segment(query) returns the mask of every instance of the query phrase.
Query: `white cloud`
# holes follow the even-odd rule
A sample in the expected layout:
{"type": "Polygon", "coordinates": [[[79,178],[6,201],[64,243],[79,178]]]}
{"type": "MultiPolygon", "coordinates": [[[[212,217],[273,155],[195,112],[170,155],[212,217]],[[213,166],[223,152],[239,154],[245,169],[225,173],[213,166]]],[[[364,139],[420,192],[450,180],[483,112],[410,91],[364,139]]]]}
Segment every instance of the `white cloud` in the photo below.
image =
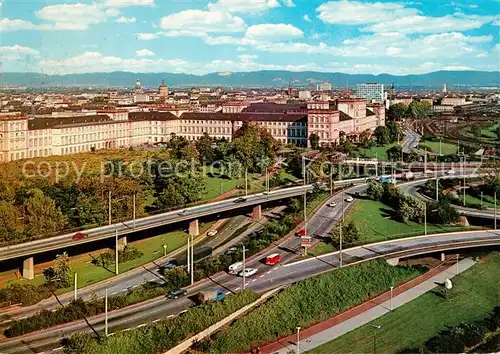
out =
{"type": "Polygon", "coordinates": [[[142,57],[154,56],[157,55],[153,52],[147,49],[141,49],[136,51],[137,56],[142,57]]]}
{"type": "Polygon", "coordinates": [[[207,8],[211,11],[217,11],[235,13],[256,13],[265,11],[271,8],[281,7],[277,0],[219,0],[215,3],[209,3],[207,8]]]}
{"type": "Polygon", "coordinates": [[[154,0],[105,0],[105,5],[109,7],[115,7],[119,8],[123,7],[140,6],[154,6],[154,0]]]}
{"type": "Polygon", "coordinates": [[[482,27],[485,24],[494,20],[494,17],[490,16],[468,16],[461,14],[457,14],[455,15],[448,15],[441,17],[428,17],[419,15],[399,18],[384,22],[380,22],[365,28],[363,31],[376,32],[398,31],[404,33],[440,33],[450,31],[465,31],[482,27]]]}
{"type": "Polygon", "coordinates": [[[127,18],[127,17],[122,16],[120,17],[115,21],[118,23],[134,23],[136,22],[136,18],[134,17],[127,18]]]}
{"type": "Polygon", "coordinates": [[[253,61],[258,58],[258,55],[245,54],[237,56],[239,59],[244,62],[253,61]]]}
{"type": "Polygon", "coordinates": [[[294,0],[282,0],[284,5],[287,7],[294,7],[296,6],[293,1],[294,0]]]}
{"type": "Polygon", "coordinates": [[[279,41],[286,40],[303,37],[304,34],[303,31],[289,24],[261,24],[257,25],[251,26],[246,30],[246,37],[250,39],[256,40],[279,41]]]}
{"type": "Polygon", "coordinates": [[[136,39],[141,40],[150,40],[155,39],[159,37],[158,34],[154,33],[136,33],[136,39]]]}
{"type": "Polygon", "coordinates": [[[25,30],[29,30],[36,29],[36,25],[30,22],[18,19],[14,19],[4,18],[0,21],[0,31],[8,31],[25,30]]]}
{"type": "Polygon", "coordinates": [[[89,25],[105,22],[109,18],[117,15],[116,10],[107,11],[100,6],[93,4],[88,5],[81,3],[77,3],[75,4],[65,4],[51,5],[44,7],[37,12],[37,16],[41,19],[50,22],[54,22],[54,25],[49,25],[49,29],[74,30],[83,30],[87,29],[89,25]]]}
{"type": "Polygon", "coordinates": [[[38,56],[39,52],[36,50],[29,47],[17,45],[12,45],[14,46],[1,46],[0,49],[0,53],[14,54],[27,55],[33,55],[38,56]]]}
{"type": "Polygon", "coordinates": [[[379,2],[371,3],[356,1],[340,0],[342,1],[330,1],[322,4],[317,8],[318,16],[323,22],[330,24],[339,24],[350,25],[369,24],[382,22],[403,17],[416,15],[419,12],[415,9],[407,8],[401,3],[393,3],[389,2],[385,3],[379,2]]]}
{"type": "Polygon", "coordinates": [[[308,14],[305,14],[303,18],[304,18],[304,20],[308,22],[312,22],[312,21],[308,14]]]}
{"type": "Polygon", "coordinates": [[[457,71],[472,70],[472,68],[468,66],[456,65],[451,65],[443,67],[443,70],[453,71],[457,71]]]}
{"type": "Polygon", "coordinates": [[[192,32],[202,32],[206,33],[211,32],[242,32],[245,28],[245,23],[240,17],[234,16],[228,13],[213,11],[191,10],[186,10],[162,18],[161,23],[161,28],[165,30],[176,30],[181,31],[187,29],[192,32]]]}

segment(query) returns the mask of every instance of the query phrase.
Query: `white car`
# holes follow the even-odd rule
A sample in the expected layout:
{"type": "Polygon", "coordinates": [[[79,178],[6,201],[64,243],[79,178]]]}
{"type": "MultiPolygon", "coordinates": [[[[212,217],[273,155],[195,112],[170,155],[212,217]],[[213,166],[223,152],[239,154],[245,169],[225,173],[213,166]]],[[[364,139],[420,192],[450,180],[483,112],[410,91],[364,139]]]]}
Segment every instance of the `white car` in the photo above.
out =
{"type": "Polygon", "coordinates": [[[257,269],[255,268],[246,268],[244,272],[242,271],[237,274],[241,277],[243,277],[243,273],[245,273],[245,277],[249,277],[256,274],[257,273],[257,269]]]}
{"type": "Polygon", "coordinates": [[[345,201],[348,202],[353,202],[353,200],[354,200],[352,196],[349,196],[345,198],[345,201]]]}
{"type": "Polygon", "coordinates": [[[217,235],[218,231],[219,230],[212,229],[214,230],[210,230],[207,234],[207,236],[212,237],[216,235],[217,235]]]}
{"type": "Polygon", "coordinates": [[[432,174],[435,172],[431,170],[425,170],[425,172],[423,173],[428,174],[432,174]]]}
{"type": "Polygon", "coordinates": [[[448,171],[447,170],[447,174],[450,175],[455,175],[456,174],[455,170],[451,169],[448,171]]]}
{"type": "Polygon", "coordinates": [[[189,214],[190,212],[188,210],[184,210],[178,213],[179,216],[184,216],[189,214]]]}
{"type": "Polygon", "coordinates": [[[337,202],[332,202],[328,204],[328,207],[332,207],[332,208],[337,206],[337,202]]]}

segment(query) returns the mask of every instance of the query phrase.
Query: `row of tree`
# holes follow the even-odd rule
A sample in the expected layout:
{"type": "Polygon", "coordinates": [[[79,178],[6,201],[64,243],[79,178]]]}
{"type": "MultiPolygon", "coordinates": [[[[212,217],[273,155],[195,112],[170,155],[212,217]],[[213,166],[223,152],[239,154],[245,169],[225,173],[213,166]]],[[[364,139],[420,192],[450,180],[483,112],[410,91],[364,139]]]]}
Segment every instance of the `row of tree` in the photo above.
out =
{"type": "Polygon", "coordinates": [[[388,116],[389,120],[400,121],[407,118],[418,119],[424,119],[428,117],[432,114],[432,105],[428,102],[423,102],[415,100],[408,105],[401,103],[397,103],[390,106],[388,112],[388,116]]]}

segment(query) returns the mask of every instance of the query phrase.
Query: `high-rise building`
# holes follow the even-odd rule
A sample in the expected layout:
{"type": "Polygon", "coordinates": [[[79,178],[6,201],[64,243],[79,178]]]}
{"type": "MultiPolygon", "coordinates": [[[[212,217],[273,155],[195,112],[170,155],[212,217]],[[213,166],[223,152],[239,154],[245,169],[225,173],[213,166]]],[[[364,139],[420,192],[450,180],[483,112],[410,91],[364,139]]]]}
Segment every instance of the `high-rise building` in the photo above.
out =
{"type": "Polygon", "coordinates": [[[374,102],[383,102],[385,99],[384,88],[384,84],[372,83],[366,83],[364,84],[358,84],[356,91],[356,98],[362,98],[374,102]]]}
{"type": "Polygon", "coordinates": [[[298,95],[299,99],[307,100],[311,99],[312,96],[310,91],[302,90],[298,92],[298,95]]]}
{"type": "Polygon", "coordinates": [[[331,83],[327,82],[326,82],[319,84],[319,91],[331,91],[332,87],[331,83]]]}
{"type": "Polygon", "coordinates": [[[442,88],[442,92],[445,93],[447,93],[447,85],[445,84],[443,84],[442,88]]]}

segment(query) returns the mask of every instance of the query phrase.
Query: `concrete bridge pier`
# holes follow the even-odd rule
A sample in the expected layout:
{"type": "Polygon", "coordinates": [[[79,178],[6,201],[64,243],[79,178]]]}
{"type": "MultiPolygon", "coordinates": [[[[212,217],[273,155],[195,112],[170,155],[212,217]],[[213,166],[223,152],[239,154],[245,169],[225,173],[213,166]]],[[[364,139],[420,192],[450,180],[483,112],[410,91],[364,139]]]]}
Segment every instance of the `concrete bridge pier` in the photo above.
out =
{"type": "Polygon", "coordinates": [[[257,220],[260,220],[262,217],[262,210],[261,205],[258,205],[253,208],[252,217],[257,220]]]}
{"type": "Polygon", "coordinates": [[[127,245],[127,236],[125,235],[121,236],[119,236],[118,241],[118,248],[119,250],[123,250],[127,245]]]}
{"type": "Polygon", "coordinates": [[[199,231],[199,221],[200,220],[196,219],[192,221],[191,221],[189,225],[189,235],[196,236],[198,236],[200,232],[199,231]]]}
{"type": "Polygon", "coordinates": [[[29,279],[30,280],[34,279],[34,261],[33,257],[32,257],[25,259],[23,262],[22,274],[23,278],[29,279]]]}
{"type": "Polygon", "coordinates": [[[443,251],[440,256],[440,260],[441,262],[445,262],[446,260],[446,255],[443,251]]]}
{"type": "Polygon", "coordinates": [[[387,259],[386,261],[389,265],[393,266],[397,266],[399,263],[399,258],[394,258],[390,259],[387,259]]]}

